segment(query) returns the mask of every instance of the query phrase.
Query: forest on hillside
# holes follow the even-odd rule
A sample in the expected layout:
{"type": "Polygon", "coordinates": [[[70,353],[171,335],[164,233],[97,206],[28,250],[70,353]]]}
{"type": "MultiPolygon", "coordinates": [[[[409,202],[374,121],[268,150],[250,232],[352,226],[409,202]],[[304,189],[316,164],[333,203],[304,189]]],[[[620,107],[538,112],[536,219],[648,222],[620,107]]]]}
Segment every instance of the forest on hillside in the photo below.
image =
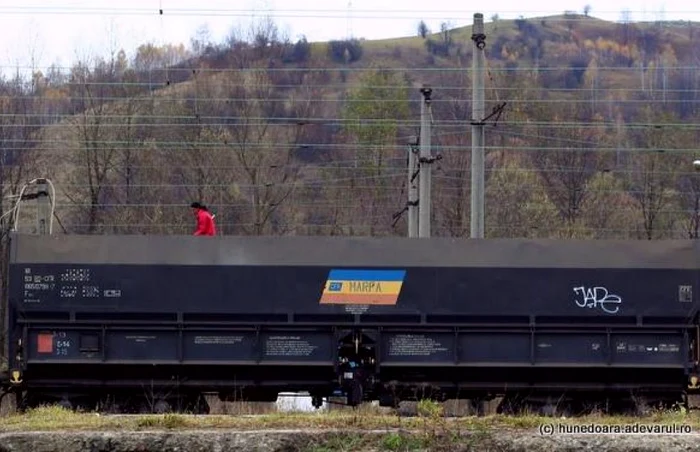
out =
{"type": "MultiPolygon", "coordinates": [[[[433,87],[432,115],[433,189],[433,235],[468,237],[470,214],[471,30],[442,28],[433,34],[421,23],[415,37],[382,41],[352,39],[321,43],[284,39],[272,20],[262,20],[249,30],[236,30],[225,42],[213,43],[200,36],[189,45],[142,45],[131,59],[121,50],[108,57],[79,61],[66,70],[56,67],[0,82],[0,130],[3,236],[11,223],[12,196],[32,177],[49,177],[56,188],[56,233],[125,234],[190,234],[194,224],[187,205],[197,199],[215,211],[221,234],[407,235],[405,217],[394,216],[406,207],[407,154],[412,136],[419,135],[420,85],[433,87]]],[[[697,238],[700,230],[700,174],[693,171],[692,162],[697,156],[700,80],[697,23],[616,24],[568,14],[549,18],[502,21],[495,17],[487,24],[487,111],[505,102],[502,116],[490,118],[486,133],[486,237],[697,238]]],[[[23,207],[22,228],[31,231],[33,210],[23,207]]]]}

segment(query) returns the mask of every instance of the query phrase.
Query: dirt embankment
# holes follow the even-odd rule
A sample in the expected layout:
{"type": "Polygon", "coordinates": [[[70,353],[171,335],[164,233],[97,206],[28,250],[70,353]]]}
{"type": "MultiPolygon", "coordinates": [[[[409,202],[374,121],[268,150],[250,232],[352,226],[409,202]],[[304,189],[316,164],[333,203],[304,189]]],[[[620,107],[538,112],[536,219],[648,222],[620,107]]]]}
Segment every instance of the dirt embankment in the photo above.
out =
{"type": "Polygon", "coordinates": [[[169,432],[157,431],[122,432],[17,432],[0,434],[0,452],[84,452],[220,452],[231,451],[248,452],[377,451],[410,451],[431,450],[459,452],[463,451],[534,452],[583,451],[609,452],[685,451],[700,451],[700,434],[677,435],[577,435],[543,436],[535,431],[498,431],[463,434],[458,437],[436,436],[395,431],[329,431],[273,430],[240,432],[223,430],[169,432]]]}

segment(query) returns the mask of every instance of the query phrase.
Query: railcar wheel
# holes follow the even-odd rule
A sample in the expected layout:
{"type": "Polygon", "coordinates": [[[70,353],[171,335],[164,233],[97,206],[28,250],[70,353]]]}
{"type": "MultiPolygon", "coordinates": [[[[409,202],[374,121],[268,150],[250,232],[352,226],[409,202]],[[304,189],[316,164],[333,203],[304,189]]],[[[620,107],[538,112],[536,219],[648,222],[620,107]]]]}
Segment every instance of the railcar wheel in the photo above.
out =
{"type": "Polygon", "coordinates": [[[525,404],[522,398],[516,393],[511,393],[505,395],[499,404],[497,408],[497,413],[505,415],[518,415],[522,413],[525,408],[525,404]]]}
{"type": "Polygon", "coordinates": [[[394,409],[398,408],[400,403],[400,399],[394,395],[388,394],[382,394],[379,398],[379,407],[389,407],[394,409]]]}
{"type": "Polygon", "coordinates": [[[166,400],[164,399],[160,399],[155,402],[155,403],[153,407],[153,412],[156,414],[163,414],[170,413],[172,410],[171,404],[166,400]]]}
{"type": "Polygon", "coordinates": [[[189,413],[200,415],[205,415],[210,413],[210,406],[204,395],[205,394],[193,394],[188,397],[185,400],[184,406],[182,411],[189,413]]]}
{"type": "Polygon", "coordinates": [[[323,397],[319,395],[313,395],[312,398],[312,406],[316,409],[318,410],[319,409],[323,406],[323,397]]]}
{"type": "Polygon", "coordinates": [[[474,399],[469,399],[469,405],[471,413],[477,416],[477,417],[481,417],[485,416],[486,408],[486,402],[482,399],[476,398],[474,399]]]}
{"type": "Polygon", "coordinates": [[[355,380],[353,380],[352,384],[349,389],[347,395],[347,404],[354,407],[358,406],[362,403],[363,399],[363,387],[361,383],[355,380]]]}

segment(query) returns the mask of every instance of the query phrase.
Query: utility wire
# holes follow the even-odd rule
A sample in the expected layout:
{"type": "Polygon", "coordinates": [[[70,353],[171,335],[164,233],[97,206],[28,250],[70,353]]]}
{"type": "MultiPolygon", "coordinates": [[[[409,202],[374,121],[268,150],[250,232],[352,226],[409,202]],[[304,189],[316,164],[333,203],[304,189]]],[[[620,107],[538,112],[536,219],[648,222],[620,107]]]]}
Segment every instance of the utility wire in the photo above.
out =
{"type": "MultiPolygon", "coordinates": [[[[207,203],[220,209],[249,210],[248,189],[292,192],[286,207],[301,209],[290,229],[343,227],[365,229],[391,220],[383,213],[405,186],[404,158],[395,157],[404,148],[407,130],[419,124],[417,119],[382,118],[365,115],[361,121],[347,119],[330,109],[355,104],[343,92],[366,86],[358,82],[322,84],[324,90],[335,89],[335,98],[314,90],[313,97],[301,98],[296,93],[292,105],[311,104],[323,111],[293,115],[288,111],[240,113],[248,104],[273,106],[291,101],[283,95],[236,90],[249,87],[238,80],[261,73],[269,77],[273,90],[297,90],[296,84],[275,84],[273,77],[318,72],[356,76],[375,68],[354,66],[331,69],[323,67],[297,68],[284,67],[204,69],[165,67],[150,73],[165,73],[164,84],[181,71],[195,74],[180,87],[165,88],[147,93],[127,89],[153,87],[153,83],[69,79],[65,84],[47,87],[60,95],[53,100],[20,92],[0,92],[0,101],[36,101],[34,108],[52,107],[54,111],[13,111],[3,103],[0,109],[0,143],[4,156],[1,171],[20,171],[33,166],[23,155],[30,151],[53,170],[68,163],[76,172],[60,183],[55,207],[64,211],[98,209],[102,215],[99,228],[181,228],[189,222],[173,223],[171,218],[188,205],[178,201],[200,189],[217,198],[207,203]],[[396,142],[383,145],[382,174],[366,174],[377,169],[347,155],[376,152],[376,144],[341,142],[339,132],[349,125],[396,127],[396,142]],[[267,128],[275,132],[240,145],[233,137],[225,141],[217,136],[189,138],[193,130],[218,132],[238,129],[252,133],[267,128]],[[157,224],[125,222],[116,214],[137,209],[168,210],[170,216],[157,224]],[[167,114],[145,109],[140,113],[123,114],[125,104],[141,109],[144,103],[163,105],[195,103],[191,114],[167,114]],[[281,130],[295,130],[302,123],[330,128],[328,139],[298,137],[292,140],[283,139],[281,130]],[[325,153],[337,162],[324,165],[286,158],[293,152],[325,153]],[[308,220],[311,215],[339,209],[347,210],[343,225],[308,220]],[[217,72],[224,76],[233,75],[221,91],[212,90],[217,81],[200,82],[204,75],[217,72]],[[109,175],[96,184],[85,178],[97,170],[109,175]],[[84,193],[99,189],[99,205],[85,200],[84,193]],[[210,171],[199,183],[183,178],[204,170],[210,171]],[[23,135],[31,127],[46,126],[42,134],[23,135]],[[69,155],[86,159],[60,163],[57,157],[69,155]],[[323,190],[342,193],[340,203],[323,190]],[[377,204],[369,207],[362,202],[364,196],[377,204]],[[101,107],[108,103],[121,104],[118,109],[101,107]],[[254,163],[261,156],[272,163],[254,163]],[[72,111],[62,110],[67,103],[73,105],[72,111]],[[122,176],[131,178],[129,183],[121,183],[122,176]],[[185,158],[191,167],[181,168],[185,158]],[[129,190],[131,199],[121,195],[129,190]],[[87,107],[86,113],[72,116],[87,107]],[[239,192],[228,192],[234,185],[239,192]]],[[[696,140],[664,138],[657,143],[642,140],[634,135],[647,131],[672,134],[700,132],[697,120],[674,119],[663,124],[628,115],[625,123],[616,122],[612,108],[668,107],[697,103],[698,85],[652,90],[635,85],[623,88],[603,89],[514,86],[504,78],[518,79],[527,72],[548,75],[586,69],[569,67],[509,66],[488,65],[492,102],[505,101],[536,121],[506,114],[490,136],[489,152],[518,157],[519,169],[503,165],[500,157],[489,163],[485,172],[502,184],[515,175],[525,176],[518,195],[556,191],[557,187],[545,187],[539,178],[557,176],[561,186],[570,174],[583,179],[562,190],[582,189],[590,196],[626,196],[628,203],[614,206],[616,213],[640,213],[639,204],[650,192],[633,179],[642,175],[669,181],[661,190],[672,191],[673,199],[658,207],[654,213],[686,218],[694,210],[682,208],[681,198],[697,196],[700,186],[687,185],[697,178],[696,173],[660,166],[641,168],[632,164],[610,165],[607,156],[624,154],[628,158],[697,154],[696,140]],[[590,166],[553,164],[538,168],[531,157],[541,155],[567,156],[596,155],[590,166]],[[617,175],[624,184],[612,186],[588,185],[594,175],[617,175]],[[567,105],[584,106],[591,113],[577,119],[567,105]],[[595,112],[602,113],[602,121],[586,120],[595,112]],[[612,132],[625,132],[627,141],[611,136],[612,132]],[[551,111],[532,111],[550,105],[551,111]]],[[[468,111],[471,67],[438,67],[420,68],[386,68],[387,72],[442,79],[430,84],[434,90],[435,141],[431,147],[444,157],[434,177],[438,205],[465,206],[466,191],[468,119],[449,118],[451,106],[468,111]],[[446,78],[457,75],[463,79],[464,86],[446,78]]],[[[33,13],[115,14],[154,15],[153,9],[85,8],[21,9],[0,10],[9,14],[33,13]]],[[[386,86],[369,87],[391,92],[387,98],[362,100],[366,105],[407,103],[410,107],[421,101],[414,88],[392,83],[386,86]],[[412,93],[408,100],[400,95],[400,89],[412,93]]],[[[611,67],[604,64],[596,69],[599,75],[635,76],[642,74],[640,67],[611,67]]],[[[233,228],[254,226],[245,215],[229,213],[222,216],[220,226],[233,228]]],[[[600,225],[588,228],[599,233],[638,233],[640,228],[611,228],[600,225]]],[[[61,222],[64,231],[90,226],[78,215],[61,222]]],[[[662,68],[665,72],[697,71],[697,67],[685,61],[662,68]]],[[[195,9],[168,10],[166,15],[215,13],[211,10],[195,9]]],[[[519,222],[505,220],[500,224],[486,226],[490,230],[509,230],[519,222]]],[[[246,10],[220,9],[216,15],[248,14],[246,10]]],[[[437,233],[461,231],[464,225],[447,228],[436,224],[437,233]]],[[[683,228],[660,226],[655,231],[679,234],[683,228]]],[[[274,208],[276,200],[262,201],[261,208],[274,208]]],[[[332,10],[319,10],[305,15],[335,14],[332,10]]],[[[299,10],[277,10],[277,14],[298,14],[299,10]]],[[[487,194],[504,187],[487,184],[487,194]]],[[[378,11],[367,11],[373,20],[382,17],[378,11]]],[[[577,17],[563,17],[566,22],[588,20],[577,17]]],[[[14,190],[13,184],[4,184],[4,193],[14,190]]],[[[163,15],[162,4],[159,13],[162,33],[163,15]]],[[[549,230],[564,230],[555,224],[549,230]]]]}

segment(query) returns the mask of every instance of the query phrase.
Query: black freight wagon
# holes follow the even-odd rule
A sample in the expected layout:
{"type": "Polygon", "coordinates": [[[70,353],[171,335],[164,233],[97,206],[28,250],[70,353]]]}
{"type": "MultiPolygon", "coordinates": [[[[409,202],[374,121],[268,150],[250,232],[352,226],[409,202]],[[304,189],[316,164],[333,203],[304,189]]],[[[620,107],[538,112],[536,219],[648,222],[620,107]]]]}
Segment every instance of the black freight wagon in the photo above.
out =
{"type": "Polygon", "coordinates": [[[208,410],[201,394],[216,393],[224,400],[273,401],[279,392],[309,391],[318,406],[324,397],[342,395],[352,404],[377,398],[384,405],[426,397],[484,400],[503,396],[502,411],[557,406],[569,412],[604,403],[610,409],[636,400],[669,404],[683,401],[696,384],[700,247],[696,241],[592,241],[291,237],[73,236],[12,236],[9,272],[9,371],[6,387],[19,394],[24,407],[49,402],[89,407],[109,405],[120,410],[167,409],[208,410]]]}

